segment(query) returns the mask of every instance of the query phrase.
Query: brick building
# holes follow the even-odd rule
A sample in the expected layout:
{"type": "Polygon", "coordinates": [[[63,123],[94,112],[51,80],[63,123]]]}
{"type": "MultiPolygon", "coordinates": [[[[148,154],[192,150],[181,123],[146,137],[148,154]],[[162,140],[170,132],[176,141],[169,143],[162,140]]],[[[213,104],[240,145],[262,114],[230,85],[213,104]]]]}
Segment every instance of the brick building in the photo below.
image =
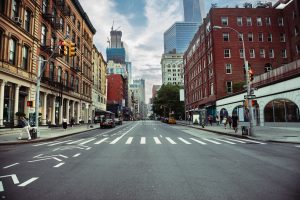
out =
{"type": "Polygon", "coordinates": [[[198,30],[184,55],[185,75],[185,85],[186,111],[202,111],[206,114],[216,115],[216,100],[229,96],[244,90],[246,75],[244,68],[243,47],[242,38],[244,38],[246,60],[248,60],[251,68],[256,76],[276,68],[300,58],[299,43],[299,6],[297,1],[285,1],[291,3],[283,9],[277,9],[279,4],[272,5],[266,4],[254,8],[250,7],[246,8],[211,8],[207,16],[198,30]],[[219,26],[223,29],[214,29],[213,26],[219,26]],[[237,32],[233,31],[234,28],[237,32]]]}
{"type": "Polygon", "coordinates": [[[122,110],[122,106],[125,106],[125,100],[126,96],[125,91],[127,83],[124,77],[120,74],[110,74],[108,75],[107,76],[107,110],[108,110],[117,114],[121,112],[122,110]]]}
{"type": "Polygon", "coordinates": [[[36,1],[24,0],[8,0],[0,2],[0,21],[1,25],[0,30],[0,80],[1,84],[0,93],[0,126],[6,125],[7,126],[17,125],[17,119],[16,112],[20,112],[25,113],[29,118],[34,111],[34,108],[27,107],[26,101],[35,101],[36,91],[36,79],[40,69],[44,68],[41,81],[40,104],[39,111],[41,114],[41,124],[44,125],[48,124],[57,125],[62,123],[62,118],[68,118],[74,117],[76,122],[80,120],[87,121],[91,112],[92,92],[92,65],[91,61],[93,44],[93,36],[96,31],[80,4],[78,0],[40,0],[36,1]],[[71,58],[67,56],[60,56],[58,46],[60,40],[67,39],[77,44],[77,56],[71,58]],[[48,62],[41,61],[48,60],[48,62]]]}

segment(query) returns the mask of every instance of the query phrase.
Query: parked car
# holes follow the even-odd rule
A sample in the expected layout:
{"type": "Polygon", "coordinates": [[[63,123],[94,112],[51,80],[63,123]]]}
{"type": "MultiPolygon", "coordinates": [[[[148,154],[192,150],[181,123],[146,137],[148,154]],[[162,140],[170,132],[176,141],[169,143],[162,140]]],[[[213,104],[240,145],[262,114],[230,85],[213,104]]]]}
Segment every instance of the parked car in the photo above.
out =
{"type": "Polygon", "coordinates": [[[115,118],[115,124],[122,125],[122,119],[118,118],[115,118]]]}
{"type": "Polygon", "coordinates": [[[103,119],[100,123],[100,128],[108,127],[112,128],[115,127],[115,123],[114,119],[106,118],[107,119],[103,119]]]}

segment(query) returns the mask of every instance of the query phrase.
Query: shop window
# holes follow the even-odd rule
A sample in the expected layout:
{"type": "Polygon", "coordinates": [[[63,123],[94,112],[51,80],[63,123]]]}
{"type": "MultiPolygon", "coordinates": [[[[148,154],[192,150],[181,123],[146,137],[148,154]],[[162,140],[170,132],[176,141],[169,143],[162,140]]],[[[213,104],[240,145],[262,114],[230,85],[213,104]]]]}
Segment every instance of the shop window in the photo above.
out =
{"type": "Polygon", "coordinates": [[[272,101],[267,104],[264,110],[265,122],[300,122],[299,109],[297,105],[293,102],[289,100],[285,99],[277,99],[272,101]]]}

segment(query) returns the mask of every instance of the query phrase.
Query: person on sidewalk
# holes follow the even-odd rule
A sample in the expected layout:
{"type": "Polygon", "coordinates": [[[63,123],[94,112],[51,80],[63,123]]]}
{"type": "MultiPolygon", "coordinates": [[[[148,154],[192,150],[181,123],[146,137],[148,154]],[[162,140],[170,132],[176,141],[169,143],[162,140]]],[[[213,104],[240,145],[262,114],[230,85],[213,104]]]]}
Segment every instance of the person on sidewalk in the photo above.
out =
{"type": "Polygon", "coordinates": [[[71,122],[70,120],[71,126],[72,128],[75,122],[74,117],[71,117],[71,122]]]}
{"type": "Polygon", "coordinates": [[[236,113],[234,113],[232,117],[232,126],[235,131],[235,133],[236,133],[238,129],[237,130],[239,119],[236,113]]]}
{"type": "Polygon", "coordinates": [[[208,117],[208,121],[211,126],[212,126],[212,116],[210,114],[208,117]]]}
{"type": "Polygon", "coordinates": [[[222,122],[224,125],[225,130],[227,127],[227,122],[228,124],[227,117],[225,115],[222,121],[222,122]]]}
{"type": "Polygon", "coordinates": [[[227,121],[229,125],[230,130],[232,126],[232,120],[231,116],[228,116],[227,121]]]}
{"type": "Polygon", "coordinates": [[[62,124],[65,131],[66,131],[67,127],[67,119],[65,118],[63,118],[63,124],[62,124]]]}
{"type": "Polygon", "coordinates": [[[87,128],[90,128],[91,126],[91,124],[92,120],[90,116],[88,120],[88,124],[87,128]]]}
{"type": "Polygon", "coordinates": [[[216,123],[218,127],[220,124],[220,120],[217,114],[216,119],[216,123]]]}
{"type": "Polygon", "coordinates": [[[28,122],[25,118],[24,116],[21,116],[20,120],[21,119],[20,123],[23,128],[23,129],[20,133],[19,137],[18,138],[20,141],[22,138],[23,132],[26,132],[28,136],[28,140],[31,140],[30,130],[30,126],[28,122]]]}

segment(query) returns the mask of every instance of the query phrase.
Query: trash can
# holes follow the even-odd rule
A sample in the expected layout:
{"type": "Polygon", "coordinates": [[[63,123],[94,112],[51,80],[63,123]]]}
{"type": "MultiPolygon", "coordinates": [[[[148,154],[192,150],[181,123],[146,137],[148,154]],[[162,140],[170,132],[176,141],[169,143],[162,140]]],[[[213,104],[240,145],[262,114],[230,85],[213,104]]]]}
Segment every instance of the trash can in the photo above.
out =
{"type": "Polygon", "coordinates": [[[36,139],[37,137],[37,132],[36,128],[32,128],[30,131],[31,139],[36,139]]]}

